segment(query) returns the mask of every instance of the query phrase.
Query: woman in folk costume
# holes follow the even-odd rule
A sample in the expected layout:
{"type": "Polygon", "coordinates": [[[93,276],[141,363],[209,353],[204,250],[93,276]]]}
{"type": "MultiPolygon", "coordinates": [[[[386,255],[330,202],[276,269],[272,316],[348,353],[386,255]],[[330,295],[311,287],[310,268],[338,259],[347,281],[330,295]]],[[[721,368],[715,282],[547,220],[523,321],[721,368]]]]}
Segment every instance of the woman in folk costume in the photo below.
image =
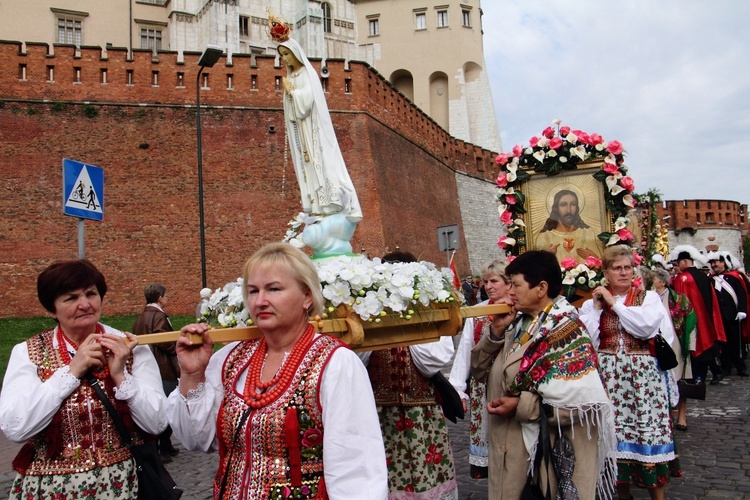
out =
{"type": "Polygon", "coordinates": [[[352,182],[343,159],[333,127],[322,86],[315,70],[297,41],[289,37],[290,28],[281,20],[271,16],[271,36],[280,43],[278,50],[281,59],[287,67],[287,77],[283,78],[284,95],[284,110],[288,138],[294,166],[301,193],[303,211],[309,214],[323,216],[341,213],[351,222],[359,222],[362,218],[362,211],[352,182]]]}
{"type": "Polygon", "coordinates": [[[147,346],[139,346],[134,335],[116,330],[99,322],[107,286],[104,275],[86,259],[53,263],[38,276],[37,284],[39,301],[56,321],[57,325],[15,346],[11,354],[0,395],[0,427],[11,442],[26,442],[12,464],[17,473],[9,498],[18,499],[85,498],[108,499],[136,499],[139,495],[136,465],[128,445],[122,441],[106,408],[86,378],[94,376],[137,444],[152,441],[166,428],[165,398],[156,361],[147,346]]]}
{"type": "Polygon", "coordinates": [[[312,499],[385,499],[389,490],[383,442],[371,387],[364,366],[354,353],[335,337],[316,334],[308,318],[321,314],[323,299],[317,274],[309,257],[288,243],[264,245],[243,266],[243,297],[250,316],[263,336],[259,339],[231,343],[214,353],[208,325],[196,324],[184,327],[177,343],[177,352],[182,371],[179,387],[168,398],[168,413],[174,433],[188,450],[219,451],[219,466],[214,483],[214,499],[260,499],[279,498],[312,499]],[[195,346],[188,338],[187,333],[202,334],[204,343],[195,346]]]}
{"type": "Polygon", "coordinates": [[[602,259],[604,276],[608,281],[608,286],[599,286],[592,291],[593,298],[586,301],[581,308],[580,316],[596,346],[604,382],[616,410],[615,425],[617,435],[618,493],[620,499],[629,499],[631,485],[647,488],[652,499],[663,499],[665,486],[671,475],[679,475],[679,471],[670,469],[677,463],[670,417],[669,398],[667,386],[652,350],[653,339],[659,332],[670,345],[674,336],[670,321],[658,295],[652,291],[646,291],[633,286],[634,258],[632,250],[623,244],[606,248],[602,259]]]}
{"type": "MultiPolygon", "coordinates": [[[[673,369],[676,380],[693,378],[691,363],[691,353],[695,351],[697,317],[693,307],[686,295],[678,293],[669,287],[670,281],[670,273],[664,269],[654,269],[653,274],[653,281],[654,289],[661,299],[664,306],[669,313],[675,333],[675,340],[671,343],[677,357],[678,366],[673,369]]],[[[687,399],[680,395],[677,407],[677,421],[674,428],[681,431],[687,431],[686,410],[687,399]]]]}
{"type": "MultiPolygon", "coordinates": [[[[360,358],[367,366],[375,397],[379,419],[385,445],[388,470],[389,500],[453,500],[458,498],[454,461],[445,417],[436,398],[436,391],[430,379],[448,365],[454,353],[453,339],[444,335],[439,341],[360,353],[360,358]]],[[[403,263],[418,262],[412,253],[396,251],[383,256],[383,262],[403,263]]]]}
{"type": "MultiPolygon", "coordinates": [[[[487,333],[486,325],[491,321],[490,317],[466,318],[461,338],[451,370],[449,380],[459,394],[465,409],[470,414],[469,447],[470,476],[475,479],[486,478],[488,474],[489,453],[486,396],[486,381],[470,378],[471,358],[471,352],[483,333],[487,333]]],[[[509,282],[505,274],[505,268],[508,263],[504,260],[497,259],[486,264],[482,271],[482,280],[490,298],[477,305],[485,305],[497,303],[508,295],[509,289],[509,282]]]]}
{"type": "Polygon", "coordinates": [[[564,498],[593,499],[597,494],[604,499],[610,497],[615,481],[613,411],[598,371],[596,354],[587,333],[579,322],[575,308],[558,295],[562,288],[561,269],[554,254],[544,251],[527,251],[511,262],[506,269],[511,285],[510,298],[512,312],[494,318],[472,353],[472,376],[480,379],[487,376],[487,392],[490,431],[489,498],[515,500],[520,499],[538,444],[540,411],[539,398],[546,404],[553,454],[565,459],[556,459],[548,466],[542,465],[539,483],[544,491],[549,477],[552,498],[559,493],[564,498]],[[564,467],[563,462],[573,463],[574,467],[564,467]]]}

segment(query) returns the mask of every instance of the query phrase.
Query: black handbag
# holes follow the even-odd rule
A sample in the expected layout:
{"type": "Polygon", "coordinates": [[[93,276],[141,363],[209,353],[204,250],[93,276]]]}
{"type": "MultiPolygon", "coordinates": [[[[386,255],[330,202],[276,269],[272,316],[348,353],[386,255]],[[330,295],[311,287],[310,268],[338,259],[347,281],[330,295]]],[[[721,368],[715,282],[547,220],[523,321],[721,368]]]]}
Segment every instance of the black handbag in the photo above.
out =
{"type": "Polygon", "coordinates": [[[706,386],[705,381],[698,379],[686,379],[684,378],[686,367],[684,364],[683,369],[682,378],[677,382],[678,386],[678,390],[681,398],[703,400],[706,398],[706,386]]]}
{"type": "Polygon", "coordinates": [[[86,380],[95,391],[110,415],[124,444],[129,447],[135,461],[138,480],[138,500],[178,500],[184,492],[177,487],[173,479],[159,458],[155,442],[152,441],[141,445],[134,445],[132,438],[116,410],[104,392],[98,381],[91,373],[86,373],[86,380]]]}
{"type": "Polygon", "coordinates": [[[547,478],[546,493],[543,492],[540,483],[541,473],[540,469],[543,458],[544,459],[546,470],[550,471],[549,465],[551,458],[551,448],[547,418],[543,403],[541,396],[539,399],[540,411],[540,428],[536,451],[532,470],[528,476],[525,484],[520,496],[520,500],[551,500],[550,481],[548,472],[547,478]]]}
{"type": "Polygon", "coordinates": [[[454,423],[457,423],[457,418],[463,419],[465,415],[461,399],[458,393],[452,385],[441,372],[438,372],[429,379],[436,391],[437,401],[441,406],[445,417],[454,423]]]}
{"type": "Polygon", "coordinates": [[[679,365],[673,349],[659,332],[654,338],[655,356],[660,369],[664,371],[672,369],[679,365]]]}

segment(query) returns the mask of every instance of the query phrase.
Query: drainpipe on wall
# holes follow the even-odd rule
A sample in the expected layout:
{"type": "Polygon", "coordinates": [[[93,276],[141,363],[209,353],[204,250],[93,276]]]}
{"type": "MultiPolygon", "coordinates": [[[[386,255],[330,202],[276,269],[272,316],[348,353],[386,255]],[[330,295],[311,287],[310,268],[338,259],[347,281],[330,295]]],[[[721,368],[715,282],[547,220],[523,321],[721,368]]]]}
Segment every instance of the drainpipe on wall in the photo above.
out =
{"type": "Polygon", "coordinates": [[[131,60],[133,57],[133,51],[132,53],[133,47],[132,48],[133,40],[133,3],[132,5],[133,0],[128,0],[129,4],[129,41],[128,45],[129,57],[131,60]]]}

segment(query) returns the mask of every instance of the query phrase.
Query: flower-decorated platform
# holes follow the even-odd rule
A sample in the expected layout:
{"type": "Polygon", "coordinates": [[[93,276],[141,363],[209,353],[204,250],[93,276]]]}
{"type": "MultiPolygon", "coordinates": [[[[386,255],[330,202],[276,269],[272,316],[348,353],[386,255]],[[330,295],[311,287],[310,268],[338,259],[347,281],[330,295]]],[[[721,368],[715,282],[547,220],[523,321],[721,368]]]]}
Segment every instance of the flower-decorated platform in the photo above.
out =
{"type": "MultiPolygon", "coordinates": [[[[354,351],[368,351],[437,341],[442,336],[453,336],[460,330],[464,318],[510,313],[509,305],[503,304],[459,307],[455,302],[416,309],[409,319],[396,314],[388,314],[380,318],[379,322],[362,321],[350,306],[341,305],[334,310],[334,318],[311,322],[318,332],[334,335],[349,345],[354,351]]],[[[253,326],[232,328],[215,328],[210,331],[212,341],[220,343],[248,340],[259,338],[263,335],[258,328],[253,326]]],[[[137,336],[140,344],[151,344],[176,341],[181,332],[176,331],[137,336]]],[[[202,343],[202,337],[193,335],[189,337],[196,343],[202,343]]]]}

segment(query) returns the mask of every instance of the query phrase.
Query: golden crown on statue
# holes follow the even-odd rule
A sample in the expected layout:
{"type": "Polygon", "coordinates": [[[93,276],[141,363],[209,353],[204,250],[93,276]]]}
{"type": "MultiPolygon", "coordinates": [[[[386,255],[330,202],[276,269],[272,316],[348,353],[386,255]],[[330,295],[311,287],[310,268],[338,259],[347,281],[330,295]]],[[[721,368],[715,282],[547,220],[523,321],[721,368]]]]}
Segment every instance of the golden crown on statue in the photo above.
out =
{"type": "Polygon", "coordinates": [[[280,43],[287,41],[289,37],[292,27],[284,20],[271,14],[269,7],[266,10],[269,17],[268,26],[269,35],[276,41],[280,43]]]}

